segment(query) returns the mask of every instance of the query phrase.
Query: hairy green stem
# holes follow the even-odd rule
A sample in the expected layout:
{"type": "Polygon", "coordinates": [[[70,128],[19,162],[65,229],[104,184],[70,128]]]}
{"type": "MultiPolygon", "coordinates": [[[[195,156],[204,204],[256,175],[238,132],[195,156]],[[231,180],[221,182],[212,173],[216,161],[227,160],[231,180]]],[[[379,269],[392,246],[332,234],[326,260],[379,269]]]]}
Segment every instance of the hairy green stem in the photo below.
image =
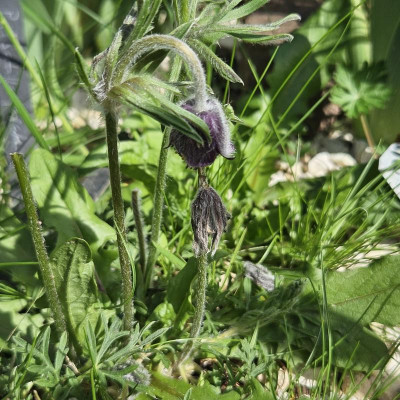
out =
{"type": "Polygon", "coordinates": [[[208,265],[207,260],[207,254],[202,254],[197,258],[198,270],[197,283],[195,295],[195,311],[194,313],[191,331],[191,337],[196,338],[200,333],[203,320],[204,316],[206,300],[207,276],[207,269],[208,265]]]}
{"type": "MultiPolygon", "coordinates": [[[[208,265],[207,258],[207,254],[201,254],[197,259],[198,272],[197,279],[195,294],[195,300],[194,304],[195,308],[192,324],[190,335],[192,339],[194,339],[198,337],[200,333],[204,317],[206,301],[207,277],[207,271],[208,265]]],[[[193,349],[193,341],[194,340],[190,340],[185,346],[182,352],[179,362],[181,363],[185,361],[190,355],[193,349]]]]}
{"type": "MultiPolygon", "coordinates": [[[[162,211],[164,203],[164,191],[166,179],[167,163],[170,140],[171,128],[165,128],[163,139],[161,146],[158,166],[153,205],[153,209],[150,241],[148,249],[148,255],[146,265],[144,280],[144,294],[150,286],[152,278],[154,265],[157,259],[157,250],[156,245],[158,241],[162,222],[162,211]]],[[[182,65],[181,61],[175,57],[173,64],[170,77],[170,81],[174,81],[178,79],[181,71],[182,65]]]]}
{"type": "Polygon", "coordinates": [[[146,266],[146,244],[144,232],[144,227],[141,210],[141,202],[139,190],[136,189],[132,191],[132,207],[135,221],[135,225],[138,238],[139,250],[139,254],[140,264],[142,269],[142,273],[144,273],[144,269],[146,266]]]}
{"type": "Polygon", "coordinates": [[[157,249],[155,245],[158,241],[161,228],[163,207],[164,203],[164,192],[166,177],[167,162],[171,129],[166,127],[164,134],[160,153],[155,190],[151,230],[151,234],[144,280],[145,286],[145,292],[150,286],[153,274],[153,270],[157,257],[157,249]]]}
{"type": "Polygon", "coordinates": [[[105,113],[106,133],[107,141],[109,166],[113,208],[114,212],[114,222],[116,229],[120,264],[122,279],[122,298],[124,314],[123,321],[124,330],[131,330],[133,322],[133,285],[131,265],[128,252],[126,247],[127,241],[124,219],[124,207],[121,190],[121,178],[119,162],[118,145],[118,134],[117,130],[118,116],[114,111],[107,110],[105,113]]]}
{"type": "Polygon", "coordinates": [[[12,153],[11,157],[15,167],[25,206],[25,210],[28,218],[28,224],[32,237],[36,254],[38,261],[46,294],[54,319],[56,328],[59,334],[61,334],[66,331],[66,323],[61,304],[57,293],[54,275],[45,246],[45,242],[41,230],[41,223],[39,220],[29,179],[29,174],[22,154],[16,153],[12,153]]]}

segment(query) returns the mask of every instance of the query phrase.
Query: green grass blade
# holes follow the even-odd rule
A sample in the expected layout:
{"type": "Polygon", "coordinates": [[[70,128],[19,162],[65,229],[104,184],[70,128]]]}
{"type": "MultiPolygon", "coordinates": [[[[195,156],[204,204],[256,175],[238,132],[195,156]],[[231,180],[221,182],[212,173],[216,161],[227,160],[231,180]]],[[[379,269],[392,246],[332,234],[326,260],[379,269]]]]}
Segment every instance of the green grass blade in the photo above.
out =
{"type": "Polygon", "coordinates": [[[32,134],[36,140],[36,141],[41,147],[50,151],[50,149],[48,145],[43,137],[42,133],[38,130],[32,118],[21,101],[16,94],[0,74],[0,83],[1,83],[14,106],[16,110],[29,130],[32,134]]]}
{"type": "Polygon", "coordinates": [[[39,72],[45,95],[48,105],[56,135],[57,139],[58,150],[61,161],[63,160],[62,155],[61,145],[59,133],[57,125],[55,121],[55,114],[52,103],[49,91],[46,82],[39,64],[38,63],[36,59],[36,66],[39,72]]]}

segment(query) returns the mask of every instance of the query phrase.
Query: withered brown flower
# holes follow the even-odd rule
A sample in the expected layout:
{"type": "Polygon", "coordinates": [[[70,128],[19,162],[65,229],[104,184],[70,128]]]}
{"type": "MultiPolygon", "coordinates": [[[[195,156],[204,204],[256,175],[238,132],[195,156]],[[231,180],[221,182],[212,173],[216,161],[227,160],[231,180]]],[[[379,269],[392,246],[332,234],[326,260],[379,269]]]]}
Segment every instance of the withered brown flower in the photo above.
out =
{"type": "Polygon", "coordinates": [[[230,215],[227,211],[218,193],[211,186],[204,186],[199,188],[197,195],[192,204],[192,211],[191,220],[194,237],[193,248],[196,256],[209,253],[211,250],[211,254],[214,255],[218,247],[222,235],[226,227],[230,215]],[[211,235],[211,245],[209,245],[209,235],[211,235]]]}

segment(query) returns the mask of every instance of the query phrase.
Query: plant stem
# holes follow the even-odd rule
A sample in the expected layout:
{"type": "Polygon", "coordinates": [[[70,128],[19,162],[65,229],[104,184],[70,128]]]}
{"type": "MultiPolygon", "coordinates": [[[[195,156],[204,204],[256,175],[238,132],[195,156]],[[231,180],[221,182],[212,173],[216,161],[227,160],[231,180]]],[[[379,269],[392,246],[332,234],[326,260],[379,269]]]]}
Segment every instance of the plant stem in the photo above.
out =
{"type": "Polygon", "coordinates": [[[204,167],[202,168],[198,168],[198,187],[201,188],[208,187],[208,184],[206,172],[205,168],[204,167]]]}
{"type": "Polygon", "coordinates": [[[153,268],[157,258],[157,249],[155,245],[158,241],[162,220],[162,212],[164,201],[164,191],[166,179],[166,174],[167,162],[171,129],[166,127],[164,134],[160,152],[154,199],[150,242],[144,281],[145,285],[145,292],[150,286],[153,273],[153,268]]]}
{"type": "MultiPolygon", "coordinates": [[[[207,279],[207,269],[208,265],[207,258],[207,254],[201,254],[197,259],[198,271],[196,287],[195,294],[195,309],[192,324],[190,335],[192,339],[194,339],[198,337],[201,331],[205,310],[206,299],[207,279]]],[[[193,349],[193,340],[191,340],[185,345],[178,363],[184,362],[190,355],[193,349]]]]}
{"type": "Polygon", "coordinates": [[[379,158],[378,157],[375,153],[376,147],[375,148],[375,144],[370,128],[366,117],[363,113],[360,117],[360,119],[364,133],[366,137],[368,144],[371,149],[373,153],[373,157],[375,158],[379,158]]]}
{"type": "Polygon", "coordinates": [[[138,238],[139,248],[139,255],[140,263],[142,270],[143,274],[146,266],[146,244],[144,232],[144,226],[142,218],[140,197],[139,190],[136,189],[132,191],[132,206],[135,222],[136,229],[138,238]]]}
{"type": "MultiPolygon", "coordinates": [[[[157,249],[154,245],[158,242],[162,219],[162,212],[164,201],[164,192],[166,177],[167,162],[170,140],[171,128],[165,128],[163,139],[161,146],[158,166],[153,205],[153,213],[152,218],[151,233],[144,279],[144,294],[150,286],[153,273],[153,268],[157,259],[157,249]]],[[[181,60],[175,57],[173,64],[170,77],[170,81],[174,81],[178,79],[180,74],[182,65],[181,60]]]]}
{"type": "Polygon", "coordinates": [[[57,293],[54,275],[45,246],[45,242],[41,230],[41,223],[39,220],[30,184],[28,171],[22,154],[16,153],[12,153],[11,157],[15,167],[25,206],[25,210],[28,218],[28,225],[31,232],[35,250],[39,265],[47,298],[54,318],[56,328],[59,334],[61,334],[66,331],[66,324],[60,301],[57,293]]]}
{"type": "Polygon", "coordinates": [[[123,322],[124,330],[131,331],[133,320],[133,294],[132,271],[129,256],[126,247],[127,240],[124,219],[124,207],[121,190],[121,178],[119,162],[118,145],[118,135],[117,128],[118,116],[114,111],[106,110],[105,115],[106,131],[108,151],[108,155],[112,196],[112,201],[114,213],[114,223],[116,227],[117,239],[122,279],[122,296],[124,315],[123,322]]]}
{"type": "Polygon", "coordinates": [[[196,286],[195,309],[192,325],[191,332],[191,337],[196,338],[200,333],[204,315],[205,309],[206,298],[207,278],[207,269],[208,265],[207,260],[207,254],[201,254],[197,259],[198,266],[197,287],[196,286]]]}

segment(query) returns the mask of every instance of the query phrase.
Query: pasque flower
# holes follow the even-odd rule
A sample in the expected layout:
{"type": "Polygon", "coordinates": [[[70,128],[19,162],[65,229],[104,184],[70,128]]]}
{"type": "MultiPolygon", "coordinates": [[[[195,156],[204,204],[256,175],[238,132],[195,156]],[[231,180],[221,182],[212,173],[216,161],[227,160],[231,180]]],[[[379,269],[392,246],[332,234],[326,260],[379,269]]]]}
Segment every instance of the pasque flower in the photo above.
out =
{"type": "Polygon", "coordinates": [[[212,187],[206,185],[199,188],[197,195],[192,204],[191,220],[194,236],[193,249],[197,257],[211,252],[212,256],[217,250],[221,236],[225,230],[230,215],[227,211],[219,195],[212,187]],[[209,244],[209,235],[211,235],[211,247],[209,244]]]}
{"type": "Polygon", "coordinates": [[[189,137],[182,134],[175,130],[171,131],[170,145],[174,147],[179,155],[185,160],[189,167],[196,168],[205,167],[211,165],[219,154],[226,158],[230,159],[234,158],[235,149],[230,139],[230,132],[228,122],[221,105],[218,100],[212,97],[207,97],[201,106],[196,103],[196,99],[191,99],[181,104],[182,108],[194,114],[203,120],[207,125],[209,129],[212,142],[208,142],[205,136],[202,132],[198,132],[204,142],[203,146],[189,137]]]}

